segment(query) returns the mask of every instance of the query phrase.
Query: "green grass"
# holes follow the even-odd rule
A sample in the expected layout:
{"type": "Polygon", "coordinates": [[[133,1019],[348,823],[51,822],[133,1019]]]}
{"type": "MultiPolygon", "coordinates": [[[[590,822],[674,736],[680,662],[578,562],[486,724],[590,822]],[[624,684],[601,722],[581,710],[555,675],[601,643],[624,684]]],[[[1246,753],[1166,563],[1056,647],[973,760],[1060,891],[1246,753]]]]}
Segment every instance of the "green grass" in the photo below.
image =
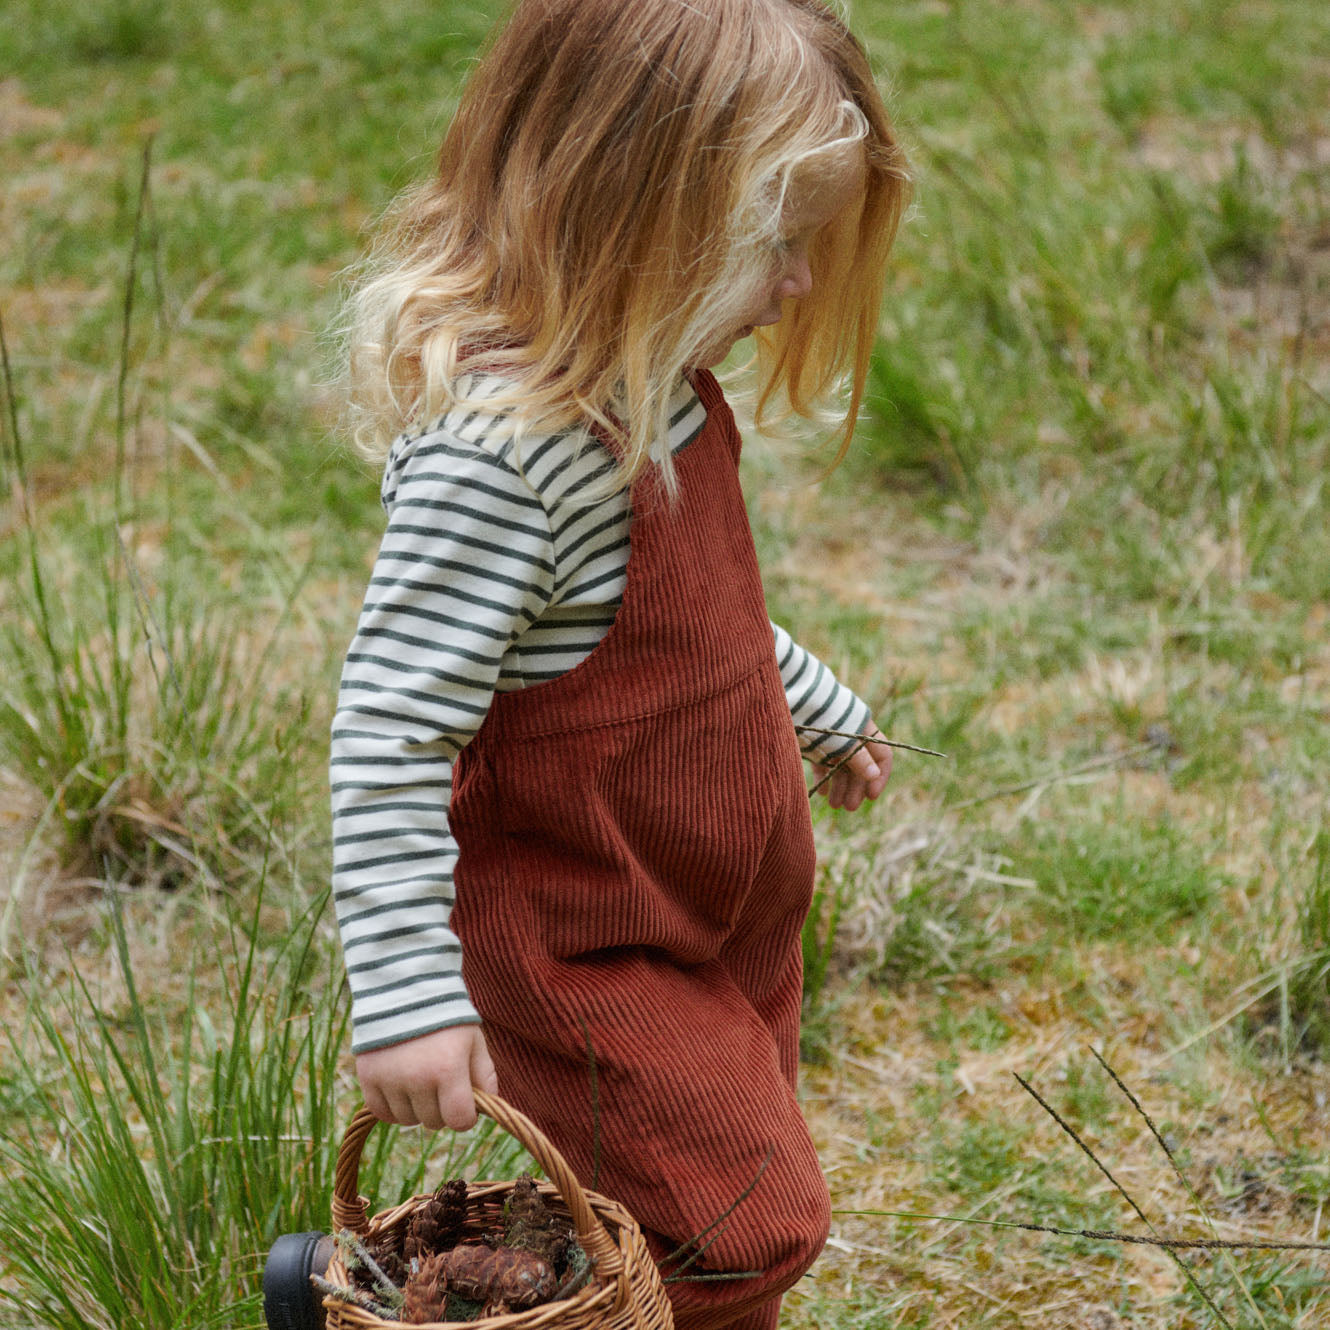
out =
{"type": "MultiPolygon", "coordinates": [[[[1309,0],[1119,0],[1092,6],[962,0],[916,5],[850,5],[888,82],[919,186],[900,240],[863,422],[851,458],[816,491],[801,445],[750,443],[744,464],[772,611],[872,701],[887,732],[949,756],[898,755],[890,794],[872,814],[817,816],[823,892],[805,935],[809,1112],[841,1206],[960,1215],[996,1193],[992,1217],[1083,1224],[1111,1217],[1088,1165],[1009,1078],[1028,1071],[1162,1224],[1186,1226],[1192,1203],[1081,1047],[1104,1047],[1190,1159],[1212,1218],[1255,1172],[1270,1206],[1237,1216],[1250,1229],[1307,1237],[1326,1198],[1325,1112],[1315,1096],[1330,1046],[1330,920],[1323,776],[1330,754],[1330,526],[1323,517],[1330,452],[1330,193],[1325,188],[1330,10],[1309,0]]],[[[0,771],[15,806],[0,813],[8,1058],[0,1094],[9,1161],[0,1195],[0,1284],[14,1325],[256,1324],[258,1261],[274,1232],[322,1224],[332,1149],[354,1101],[331,924],[318,911],[328,860],[322,749],[339,651],[348,640],[379,527],[376,479],[333,436],[326,329],[371,219],[429,162],[461,76],[498,4],[102,1],[74,8],[19,0],[0,11],[0,42],[19,74],[0,86],[5,192],[0,307],[9,355],[3,481],[14,502],[0,538],[0,771]],[[32,1214],[52,1215],[52,1244],[30,1241],[32,1214]]],[[[845,1219],[844,1241],[790,1299],[796,1327],[1055,1326],[1102,1309],[1106,1325],[1185,1330],[1218,1322],[1162,1258],[1090,1244],[888,1218],[845,1219]]],[[[1309,1261],[1243,1254],[1204,1265],[1202,1280],[1236,1327],[1317,1326],[1330,1302],[1309,1261]]],[[[382,1132],[368,1167],[384,1199],[417,1176],[424,1145],[382,1132]]]]}
{"type": "Polygon", "coordinates": [[[1034,878],[1034,910],[1040,921],[1074,937],[1094,940],[1119,938],[1166,937],[1173,926],[1203,913],[1223,885],[1223,877],[1210,868],[1189,835],[1167,820],[1151,824],[1124,817],[1121,809],[1105,808],[1102,823],[1094,827],[1076,826],[1070,833],[1035,823],[1023,848],[1013,851],[1014,872],[1034,878]]]}
{"type": "MultiPolygon", "coordinates": [[[[0,1298],[18,1318],[63,1330],[262,1324],[257,1285],[263,1251],[281,1233],[328,1228],[327,1206],[345,1112],[346,1081],[338,1069],[348,1031],[336,959],[320,926],[326,896],[317,895],[303,916],[285,917],[275,929],[261,880],[247,916],[227,908],[202,914],[190,952],[175,958],[181,991],[161,994],[159,973],[140,974],[126,912],[113,883],[103,908],[116,992],[106,996],[77,974],[51,988],[30,969],[25,976],[33,999],[3,1030],[11,1069],[2,1088],[10,1125],[3,1148],[8,1182],[0,1196],[0,1242],[6,1254],[6,1280],[0,1298]]],[[[519,1154],[515,1142],[498,1137],[491,1123],[439,1150],[415,1131],[403,1143],[380,1131],[361,1163],[361,1187],[383,1207],[424,1189],[424,1177],[456,1176],[482,1165],[503,1175],[519,1154]]]]}

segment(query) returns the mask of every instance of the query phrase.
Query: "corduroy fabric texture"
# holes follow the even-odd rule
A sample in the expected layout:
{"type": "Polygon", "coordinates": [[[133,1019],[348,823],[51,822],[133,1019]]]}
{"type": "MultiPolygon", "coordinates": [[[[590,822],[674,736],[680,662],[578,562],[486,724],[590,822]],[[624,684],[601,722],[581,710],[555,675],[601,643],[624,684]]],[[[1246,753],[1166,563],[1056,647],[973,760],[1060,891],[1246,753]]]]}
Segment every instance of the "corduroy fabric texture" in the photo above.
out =
{"type": "Polygon", "coordinates": [[[480,731],[456,763],[452,821],[460,849],[453,925],[462,941],[466,985],[482,1017],[503,1093],[546,1131],[583,1181],[624,1204],[642,1225],[658,1259],[693,1238],[706,1250],[668,1289],[680,1330],[774,1327],[781,1294],[809,1267],[825,1241],[830,1214],[826,1185],[795,1096],[802,975],[800,932],[812,893],[814,850],[800,754],[776,663],[757,563],[737,475],[739,435],[713,376],[699,372],[697,387],[709,414],[704,431],[677,456],[678,501],[640,483],[634,494],[627,586],[613,628],[586,661],[557,679],[497,697],[480,731]],[[723,1281],[689,1275],[743,1274],[723,1281]]]}

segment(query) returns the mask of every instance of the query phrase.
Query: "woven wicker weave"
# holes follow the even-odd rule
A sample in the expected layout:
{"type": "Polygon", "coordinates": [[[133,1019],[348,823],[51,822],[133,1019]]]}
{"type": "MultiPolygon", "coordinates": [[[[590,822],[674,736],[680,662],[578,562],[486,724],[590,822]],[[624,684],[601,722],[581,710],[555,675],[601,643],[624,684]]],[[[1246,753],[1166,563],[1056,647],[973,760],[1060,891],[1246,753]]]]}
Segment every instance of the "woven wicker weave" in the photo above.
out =
{"type": "MultiPolygon", "coordinates": [[[[568,1215],[592,1267],[592,1278],[571,1297],[512,1314],[469,1322],[437,1322],[433,1326],[465,1326],[467,1330],[673,1330],[673,1320],[663,1284],[635,1219],[617,1203],[583,1188],[555,1147],[528,1118],[496,1096],[475,1091],[476,1106],[526,1147],[550,1179],[538,1186],[551,1210],[568,1215]]],[[[390,1231],[400,1232],[430,1196],[420,1195],[368,1218],[368,1201],[358,1193],[359,1166],[363,1147],[378,1119],[362,1107],[348,1128],[339,1152],[332,1202],[333,1230],[348,1229],[369,1242],[390,1231]]],[[[478,1233],[494,1228],[514,1184],[507,1181],[469,1183],[467,1231],[478,1233]]],[[[323,1301],[329,1330],[376,1330],[399,1325],[330,1295],[323,1301]]],[[[325,1276],[331,1283],[350,1287],[351,1281],[340,1253],[335,1254],[325,1276]]]]}

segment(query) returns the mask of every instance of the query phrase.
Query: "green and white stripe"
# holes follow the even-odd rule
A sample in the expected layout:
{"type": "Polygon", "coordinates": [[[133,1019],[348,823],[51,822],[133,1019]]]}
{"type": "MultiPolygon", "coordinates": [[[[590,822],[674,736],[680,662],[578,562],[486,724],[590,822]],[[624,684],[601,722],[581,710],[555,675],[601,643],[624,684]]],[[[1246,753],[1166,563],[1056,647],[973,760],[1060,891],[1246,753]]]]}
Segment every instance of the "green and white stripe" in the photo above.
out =
{"type": "MultiPolygon", "coordinates": [[[[472,411],[451,413],[423,434],[398,439],[386,464],[382,495],[389,519],[345,666],[332,734],[331,779],[334,840],[334,895],[353,999],[354,1048],[358,1053],[478,1018],[462,983],[460,946],[449,927],[457,849],[448,824],[453,759],[480,728],[494,694],[561,676],[591,653],[613,622],[625,586],[631,512],[627,493],[588,502],[579,497],[606,473],[611,461],[600,443],[583,431],[523,439],[519,457],[500,417],[472,411]]],[[[854,732],[868,720],[868,709],[819,661],[773,624],[776,657],[796,724],[854,732]]],[[[706,411],[688,384],[680,387],[664,446],[676,453],[699,435],[706,411]]],[[[833,756],[848,743],[805,744],[809,756],[833,756]]]]}

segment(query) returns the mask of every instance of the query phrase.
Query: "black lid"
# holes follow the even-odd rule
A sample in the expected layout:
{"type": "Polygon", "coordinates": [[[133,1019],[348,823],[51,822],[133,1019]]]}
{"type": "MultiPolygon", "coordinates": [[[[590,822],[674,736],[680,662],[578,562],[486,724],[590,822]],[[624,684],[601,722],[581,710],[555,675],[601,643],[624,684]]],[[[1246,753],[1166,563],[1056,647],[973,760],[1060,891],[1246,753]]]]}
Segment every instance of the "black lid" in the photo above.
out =
{"type": "Polygon", "coordinates": [[[270,1330],[324,1330],[325,1315],[321,1300],[310,1282],[311,1274],[323,1274],[331,1258],[334,1241],[321,1231],[279,1235],[270,1250],[264,1267],[263,1286],[265,1321],[270,1330]]]}

